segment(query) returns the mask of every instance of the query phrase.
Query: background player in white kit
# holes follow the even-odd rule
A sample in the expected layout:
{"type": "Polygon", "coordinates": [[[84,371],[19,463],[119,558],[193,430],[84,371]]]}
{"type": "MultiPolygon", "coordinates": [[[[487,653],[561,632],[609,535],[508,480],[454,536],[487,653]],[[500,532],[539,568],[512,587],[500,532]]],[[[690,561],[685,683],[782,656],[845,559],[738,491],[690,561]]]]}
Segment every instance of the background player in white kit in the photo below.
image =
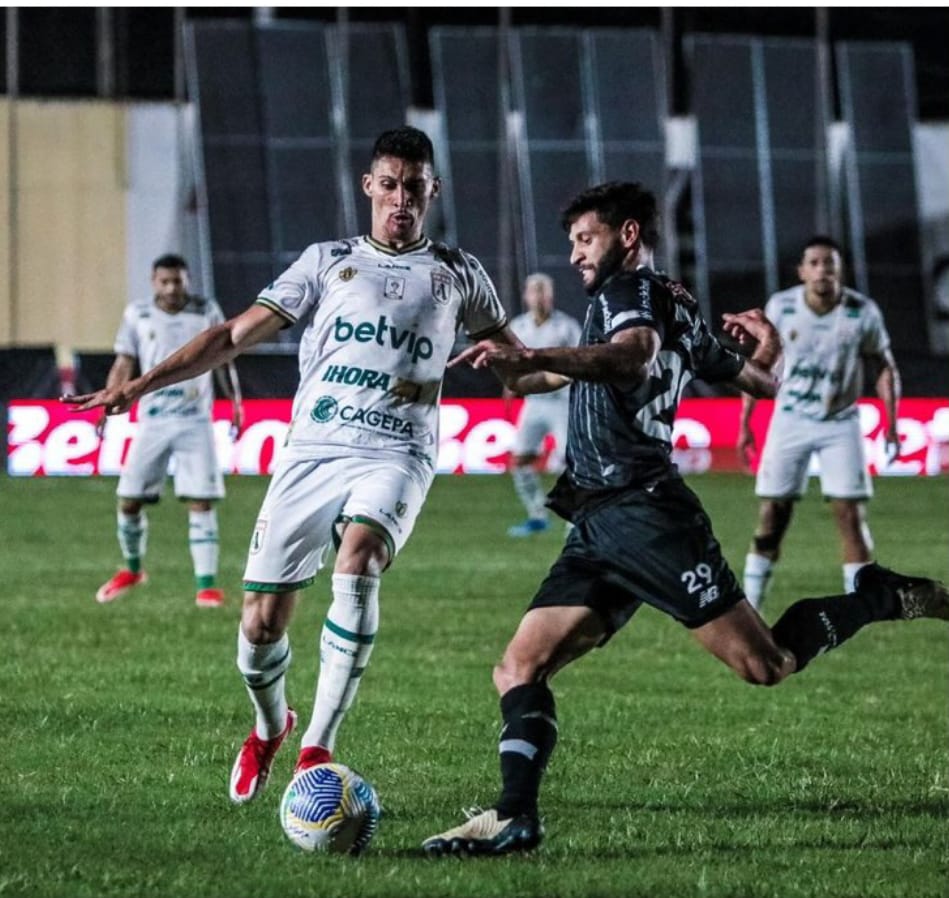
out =
{"type": "MultiPolygon", "coordinates": [[[[550,467],[559,473],[562,468],[567,436],[569,397],[566,388],[550,392],[526,396],[520,413],[512,456],[512,476],[516,492],[527,513],[526,521],[508,528],[509,537],[523,537],[546,530],[549,525],[545,502],[546,496],[535,464],[542,453],[545,437],[553,434],[555,445],[550,467]]],[[[528,347],[572,347],[577,345],[581,332],[580,324],[572,317],[554,308],[554,284],[551,277],[542,273],[533,273],[524,280],[523,303],[526,311],[511,321],[510,328],[521,342],[528,347]]],[[[505,388],[505,399],[517,395],[505,388]]]]}
{"type": "Polygon", "coordinates": [[[68,400],[82,408],[104,406],[108,413],[122,412],[141,395],[219,365],[302,318],[308,321],[300,346],[300,378],[287,445],[281,453],[252,536],[245,573],[245,593],[236,660],[256,712],[256,722],[233,767],[229,794],[236,804],[252,800],[266,784],[273,756],[297,720],[285,698],[285,676],[291,657],[287,629],[299,590],[313,581],[332,542],[337,546],[332,585],[333,598],[322,630],[320,670],[312,719],[302,739],[298,771],[330,759],[340,722],[353,700],[372,649],[379,620],[379,578],[410,534],[433,478],[438,452],[437,425],[442,378],[459,325],[473,338],[488,336],[519,347],[490,280],[474,256],[427,240],[422,229],[431,203],[439,191],[430,139],[418,129],[406,127],[384,132],[375,142],[370,169],[361,184],[371,203],[371,235],[311,245],[244,313],[203,333],[153,371],[120,387],[68,400]]]}
{"type": "MultiPolygon", "coordinates": [[[[751,604],[760,607],[793,512],[793,504],[806,491],[809,462],[813,452],[819,456],[822,494],[830,503],[841,538],[844,592],[853,592],[855,572],[873,559],[873,545],[866,517],[866,502],[873,494],[872,482],[868,472],[857,405],[862,389],[865,362],[876,368],[875,391],[885,406],[886,459],[898,457],[897,408],[900,395],[900,379],[881,311],[874,301],[842,285],[843,267],[840,246],[828,236],[814,236],[804,246],[798,272],[802,284],[771,296],[764,311],[781,335],[786,355],[785,378],[776,399],[756,479],[756,494],[761,498],[758,523],[744,569],[744,589],[751,604]]],[[[743,400],[738,449],[747,463],[756,447],[749,423],[755,400],[746,395],[743,400]]]]}
{"type": "MultiPolygon", "coordinates": [[[[224,497],[224,484],[215,449],[212,421],[213,386],[210,372],[150,394],[139,404],[138,428],[118,482],[117,536],[125,565],[95,593],[99,603],[111,602],[148,579],[142,564],[147,548],[148,520],[143,506],[158,502],[168,472],[169,460],[174,459],[174,487],[176,496],[189,505],[189,544],[196,584],[196,605],[207,607],[219,607],[225,598],[216,583],[218,564],[218,524],[213,502],[224,497]]],[[[151,274],[152,298],[126,306],[114,346],[116,357],[107,379],[107,387],[117,389],[131,380],[137,368],[145,373],[202,331],[225,320],[219,305],[215,301],[190,294],[187,264],[181,256],[167,253],[154,261],[151,274]]],[[[215,371],[223,394],[232,400],[232,427],[239,432],[243,416],[239,383],[235,367],[230,363],[215,371]]],[[[104,414],[97,427],[101,437],[107,421],[104,414]]]]}

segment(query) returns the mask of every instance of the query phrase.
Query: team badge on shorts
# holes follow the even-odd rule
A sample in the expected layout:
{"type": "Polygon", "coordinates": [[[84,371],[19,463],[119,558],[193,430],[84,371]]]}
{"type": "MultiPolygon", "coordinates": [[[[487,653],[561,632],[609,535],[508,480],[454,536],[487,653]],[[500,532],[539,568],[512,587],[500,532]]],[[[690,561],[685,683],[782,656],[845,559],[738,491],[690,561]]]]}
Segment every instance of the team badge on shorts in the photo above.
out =
{"type": "Polygon", "coordinates": [[[437,304],[442,305],[447,304],[451,298],[452,279],[451,275],[443,269],[433,269],[431,272],[431,289],[433,298],[437,304]]]}
{"type": "Polygon", "coordinates": [[[345,282],[347,282],[353,279],[357,273],[357,269],[351,266],[348,266],[339,272],[339,279],[345,282]]]}
{"type": "Polygon", "coordinates": [[[262,548],[268,523],[267,518],[261,518],[257,520],[252,536],[250,546],[250,554],[258,554],[262,548]]]}

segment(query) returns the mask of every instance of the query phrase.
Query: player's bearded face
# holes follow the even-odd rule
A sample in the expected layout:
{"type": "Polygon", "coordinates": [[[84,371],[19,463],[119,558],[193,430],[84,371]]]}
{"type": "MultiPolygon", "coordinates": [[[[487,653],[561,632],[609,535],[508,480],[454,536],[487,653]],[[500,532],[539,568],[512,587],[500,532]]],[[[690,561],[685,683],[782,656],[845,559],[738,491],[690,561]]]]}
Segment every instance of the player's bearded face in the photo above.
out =
{"type": "Polygon", "coordinates": [[[588,212],[578,217],[571,227],[569,236],[572,246],[570,261],[580,272],[585,292],[589,295],[594,295],[600,288],[606,279],[621,269],[630,251],[623,241],[620,231],[601,221],[595,212],[588,212]]]}
{"type": "Polygon", "coordinates": [[[433,176],[431,164],[404,160],[396,157],[385,156],[374,161],[370,172],[363,176],[363,190],[371,200],[372,214],[372,236],[379,241],[399,245],[413,242],[422,236],[425,218],[432,200],[439,191],[439,180],[433,176]]]}

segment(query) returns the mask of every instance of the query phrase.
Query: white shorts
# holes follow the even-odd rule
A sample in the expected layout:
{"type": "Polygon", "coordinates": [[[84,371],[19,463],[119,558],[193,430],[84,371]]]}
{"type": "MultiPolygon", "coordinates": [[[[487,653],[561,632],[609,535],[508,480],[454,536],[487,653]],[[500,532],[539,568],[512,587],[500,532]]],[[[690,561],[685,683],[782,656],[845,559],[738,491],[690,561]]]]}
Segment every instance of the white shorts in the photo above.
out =
{"type": "Polygon", "coordinates": [[[872,482],[868,470],[859,417],[834,421],[813,421],[776,410],[770,424],[756,479],[756,495],[763,498],[786,499],[800,498],[806,490],[812,452],[817,456],[822,493],[825,498],[864,500],[873,496],[872,482]]]}
{"type": "Polygon", "coordinates": [[[176,497],[184,499],[221,499],[225,494],[223,475],[217,459],[212,422],[206,419],[164,419],[160,422],[140,422],[136,436],[130,448],[118,482],[117,495],[121,498],[138,499],[156,503],[162,492],[171,462],[176,497]]]}
{"type": "Polygon", "coordinates": [[[407,542],[434,476],[429,469],[408,459],[346,457],[326,459],[278,461],[252,534],[244,576],[245,589],[260,592],[283,592],[308,586],[322,566],[339,524],[346,519],[364,522],[381,530],[389,546],[391,560],[407,542]]]}
{"type": "Polygon", "coordinates": [[[543,451],[545,438],[549,433],[554,437],[555,445],[550,467],[554,469],[561,467],[565,451],[567,438],[569,409],[569,404],[561,401],[539,400],[534,397],[528,397],[523,404],[519,418],[512,452],[516,456],[540,456],[543,451]],[[557,459],[561,460],[557,465],[557,459]]]}

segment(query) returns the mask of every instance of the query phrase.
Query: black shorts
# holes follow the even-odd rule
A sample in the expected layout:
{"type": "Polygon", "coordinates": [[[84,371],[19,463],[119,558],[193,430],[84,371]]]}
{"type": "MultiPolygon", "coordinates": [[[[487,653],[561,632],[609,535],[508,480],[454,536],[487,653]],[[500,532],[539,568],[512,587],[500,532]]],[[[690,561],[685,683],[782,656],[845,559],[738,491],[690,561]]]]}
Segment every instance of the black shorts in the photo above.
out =
{"type": "Polygon", "coordinates": [[[690,628],[699,627],[724,613],[745,597],[742,589],[723,556],[710,522],[697,496],[678,477],[626,490],[591,511],[577,515],[574,526],[561,553],[530,604],[530,608],[581,605],[597,611],[607,625],[607,638],[623,626],[643,602],[663,611],[690,628]]]}

